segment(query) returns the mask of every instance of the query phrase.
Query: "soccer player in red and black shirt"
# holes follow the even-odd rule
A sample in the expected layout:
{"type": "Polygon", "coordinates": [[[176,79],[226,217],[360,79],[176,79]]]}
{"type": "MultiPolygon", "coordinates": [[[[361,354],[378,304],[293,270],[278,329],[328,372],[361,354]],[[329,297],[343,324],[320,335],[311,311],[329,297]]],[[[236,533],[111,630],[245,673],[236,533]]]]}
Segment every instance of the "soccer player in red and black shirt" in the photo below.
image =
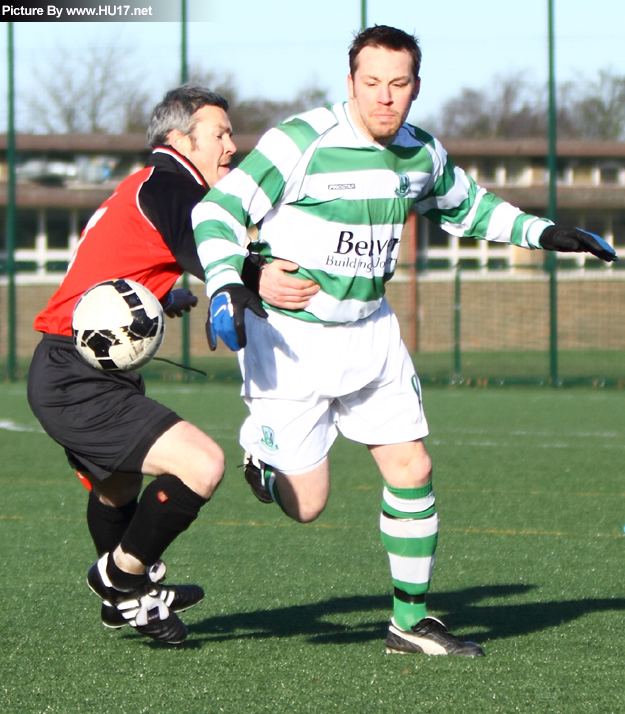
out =
{"type": "MultiPolygon", "coordinates": [[[[191,225],[191,209],[228,170],[235,149],[226,99],[202,87],[188,84],[169,92],[152,113],[147,138],[153,150],[145,168],[122,181],[112,196],[94,213],[84,230],[64,280],[43,311],[36,317],[34,327],[44,335],[34,354],[28,381],[28,397],[31,408],[48,434],[64,447],[70,463],[91,486],[86,520],[100,559],[89,569],[88,584],[103,600],[102,621],[109,627],[133,626],[144,635],[175,644],[186,638],[186,628],[175,613],[197,604],[205,594],[198,585],[164,586],[161,556],[170,543],[191,525],[220,482],[224,472],[224,456],[219,446],[206,434],[145,394],[145,385],[139,373],[102,372],[84,363],[72,341],[71,319],[74,306],[85,291],[99,282],[119,278],[131,279],[147,287],[161,301],[168,317],[179,316],[198,302],[189,290],[172,289],[184,270],[203,280],[191,225]],[[155,477],[138,501],[144,474],[155,477]]],[[[260,288],[264,298],[276,304],[305,303],[318,287],[289,277],[287,264],[263,269],[260,288]]]]}

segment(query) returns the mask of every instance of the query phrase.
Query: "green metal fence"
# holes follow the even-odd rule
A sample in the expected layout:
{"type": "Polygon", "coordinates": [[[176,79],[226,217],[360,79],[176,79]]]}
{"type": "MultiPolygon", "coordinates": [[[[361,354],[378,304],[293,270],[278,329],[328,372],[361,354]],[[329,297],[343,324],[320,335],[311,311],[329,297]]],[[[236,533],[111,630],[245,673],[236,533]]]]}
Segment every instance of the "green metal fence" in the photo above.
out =
{"type": "MultiPolygon", "coordinates": [[[[537,266],[516,267],[512,270],[481,272],[474,270],[439,271],[425,270],[418,273],[410,266],[403,265],[388,286],[388,298],[399,319],[404,339],[412,354],[420,377],[424,382],[450,384],[517,384],[625,386],[625,270],[558,270],[551,282],[549,272],[537,266]],[[554,284],[557,290],[556,321],[552,314],[554,284]]],[[[179,362],[188,350],[190,365],[208,372],[208,378],[237,380],[238,370],[235,357],[221,345],[216,354],[209,352],[204,333],[207,305],[202,283],[192,280],[191,287],[201,300],[191,315],[186,339],[181,320],[168,320],[166,338],[159,355],[179,362]]],[[[56,286],[48,284],[23,283],[26,277],[18,273],[16,291],[17,312],[14,339],[17,350],[17,378],[24,377],[39,336],[32,328],[34,317],[46,304],[56,286]]],[[[0,378],[7,379],[9,324],[7,320],[8,288],[6,282],[0,285],[0,378]]],[[[143,369],[146,376],[180,380],[204,378],[157,361],[143,369]]]]}
{"type": "MultiPolygon", "coordinates": [[[[577,384],[625,386],[625,274],[620,271],[553,271],[529,266],[504,272],[482,275],[474,271],[456,270],[453,276],[428,273],[417,276],[416,306],[412,312],[416,323],[414,357],[418,372],[424,381],[457,384],[541,384],[557,386],[577,384]]],[[[410,312],[401,315],[404,325],[411,319],[410,312]]]]}

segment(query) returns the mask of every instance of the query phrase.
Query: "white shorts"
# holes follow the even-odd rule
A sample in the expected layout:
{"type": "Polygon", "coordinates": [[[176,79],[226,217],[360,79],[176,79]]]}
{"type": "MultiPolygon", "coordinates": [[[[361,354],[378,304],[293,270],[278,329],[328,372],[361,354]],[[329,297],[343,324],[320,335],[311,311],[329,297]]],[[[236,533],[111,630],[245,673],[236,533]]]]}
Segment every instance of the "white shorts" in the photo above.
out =
{"type": "Polygon", "coordinates": [[[238,353],[243,379],[242,395],[251,413],[241,428],[240,443],[243,448],[264,462],[289,475],[308,472],[323,462],[337,435],[337,427],[347,439],[369,445],[376,445],[408,442],[425,437],[428,429],[422,406],[421,389],[412,361],[402,341],[396,317],[384,299],[380,308],[370,316],[351,324],[330,326],[306,322],[269,311],[269,319],[261,319],[246,309],[247,347],[238,353]]]}

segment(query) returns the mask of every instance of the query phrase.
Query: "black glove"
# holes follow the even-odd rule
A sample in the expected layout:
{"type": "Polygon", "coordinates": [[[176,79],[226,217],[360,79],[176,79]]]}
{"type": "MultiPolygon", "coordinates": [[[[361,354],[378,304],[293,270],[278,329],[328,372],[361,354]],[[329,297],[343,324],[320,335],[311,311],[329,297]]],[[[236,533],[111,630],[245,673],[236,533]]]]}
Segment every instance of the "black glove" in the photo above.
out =
{"type": "Polygon", "coordinates": [[[171,318],[176,317],[182,317],[182,312],[189,312],[191,308],[196,306],[198,302],[198,298],[188,289],[178,289],[170,291],[166,296],[166,299],[163,305],[163,309],[166,315],[171,318]]]}
{"type": "Polygon", "coordinates": [[[265,260],[259,253],[249,253],[249,255],[245,258],[241,274],[241,278],[244,285],[257,295],[259,292],[260,274],[262,268],[265,264],[265,260]]]}
{"type": "Polygon", "coordinates": [[[262,305],[260,298],[243,285],[239,284],[231,284],[223,287],[212,296],[206,324],[206,333],[209,347],[213,352],[217,346],[217,336],[221,338],[230,350],[237,351],[246,346],[246,340],[244,314],[247,307],[259,317],[266,318],[267,314],[262,305]]]}
{"type": "Polygon", "coordinates": [[[607,262],[617,261],[618,257],[613,249],[608,243],[598,236],[578,228],[553,225],[544,230],[540,238],[540,244],[544,249],[562,252],[588,252],[607,262]]]}

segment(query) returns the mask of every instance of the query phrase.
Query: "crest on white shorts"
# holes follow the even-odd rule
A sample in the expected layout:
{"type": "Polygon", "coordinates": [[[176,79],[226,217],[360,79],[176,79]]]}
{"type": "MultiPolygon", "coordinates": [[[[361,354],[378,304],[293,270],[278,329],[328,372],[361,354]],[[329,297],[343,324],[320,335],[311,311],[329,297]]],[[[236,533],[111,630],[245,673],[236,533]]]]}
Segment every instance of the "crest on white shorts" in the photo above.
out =
{"type": "Polygon", "coordinates": [[[272,428],[266,426],[262,426],[263,437],[261,441],[268,449],[272,450],[276,450],[279,448],[275,442],[275,434],[272,428]]]}

